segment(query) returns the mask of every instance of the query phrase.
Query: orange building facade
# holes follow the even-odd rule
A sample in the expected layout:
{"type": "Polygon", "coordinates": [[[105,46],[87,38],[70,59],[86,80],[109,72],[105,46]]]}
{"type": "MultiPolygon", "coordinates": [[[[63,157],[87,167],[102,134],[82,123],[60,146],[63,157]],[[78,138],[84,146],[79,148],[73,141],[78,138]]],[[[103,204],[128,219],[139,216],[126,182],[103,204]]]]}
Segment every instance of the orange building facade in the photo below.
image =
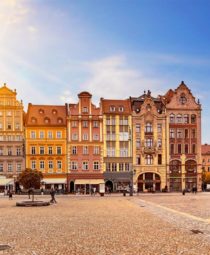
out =
{"type": "Polygon", "coordinates": [[[55,188],[59,190],[64,191],[66,188],[67,166],[66,168],[67,161],[67,157],[66,150],[67,145],[66,110],[66,106],[46,105],[35,105],[29,104],[25,124],[26,152],[26,168],[35,169],[42,172],[44,177],[42,181],[43,186],[47,189],[49,189],[53,186],[55,188]]]}

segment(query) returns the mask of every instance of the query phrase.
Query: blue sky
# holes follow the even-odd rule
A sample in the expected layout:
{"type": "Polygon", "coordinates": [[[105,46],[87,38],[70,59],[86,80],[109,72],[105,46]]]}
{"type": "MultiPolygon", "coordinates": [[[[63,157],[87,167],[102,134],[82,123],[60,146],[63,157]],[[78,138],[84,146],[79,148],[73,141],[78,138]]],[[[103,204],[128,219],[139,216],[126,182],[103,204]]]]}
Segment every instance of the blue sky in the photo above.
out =
{"type": "Polygon", "coordinates": [[[204,0],[104,0],[19,0],[0,0],[0,80],[2,85],[5,81],[9,87],[17,89],[19,99],[23,99],[25,106],[30,102],[36,104],[62,104],[66,102],[75,102],[80,91],[86,90],[92,93],[94,102],[98,104],[100,97],[111,98],[125,98],[129,96],[141,95],[144,90],[150,89],[154,95],[165,93],[170,88],[175,89],[183,79],[195,96],[201,100],[203,110],[202,114],[203,118],[202,125],[203,129],[202,140],[210,143],[210,134],[208,130],[210,123],[210,103],[209,96],[210,88],[209,84],[210,80],[210,0],[204,0]]]}

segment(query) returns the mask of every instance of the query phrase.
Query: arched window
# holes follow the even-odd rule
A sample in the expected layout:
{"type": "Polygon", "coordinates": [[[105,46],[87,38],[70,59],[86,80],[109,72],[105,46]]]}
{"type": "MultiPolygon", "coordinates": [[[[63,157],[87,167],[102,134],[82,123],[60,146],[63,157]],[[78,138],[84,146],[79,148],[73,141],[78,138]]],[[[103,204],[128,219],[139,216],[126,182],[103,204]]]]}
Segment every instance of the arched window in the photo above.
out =
{"type": "Polygon", "coordinates": [[[62,118],[58,118],[57,121],[59,124],[63,123],[63,119],[62,118]]]}
{"type": "Polygon", "coordinates": [[[176,174],[181,173],[181,162],[178,160],[172,160],[169,165],[169,168],[170,174],[176,174]]]}
{"type": "Polygon", "coordinates": [[[32,123],[37,123],[37,119],[34,117],[32,117],[31,120],[32,123]]]}
{"type": "Polygon", "coordinates": [[[148,154],[147,156],[146,154],[146,165],[152,165],[153,163],[153,159],[152,155],[148,154]]]}
{"type": "Polygon", "coordinates": [[[175,116],[172,112],[172,114],[170,114],[170,123],[175,123],[175,116]]]}
{"type": "Polygon", "coordinates": [[[178,114],[176,118],[177,119],[177,123],[182,123],[182,115],[180,114],[178,114]]]}
{"type": "Polygon", "coordinates": [[[197,115],[193,114],[191,116],[191,121],[192,125],[194,123],[196,123],[196,116],[197,115]]]}
{"type": "Polygon", "coordinates": [[[45,124],[50,123],[50,119],[46,117],[44,120],[44,122],[47,123],[45,124]]]}
{"type": "Polygon", "coordinates": [[[148,122],[147,124],[146,122],[145,132],[147,133],[151,133],[152,131],[152,124],[148,122]]]}
{"type": "Polygon", "coordinates": [[[195,160],[187,160],[185,164],[185,169],[187,174],[193,174],[197,173],[197,164],[195,160]]]}

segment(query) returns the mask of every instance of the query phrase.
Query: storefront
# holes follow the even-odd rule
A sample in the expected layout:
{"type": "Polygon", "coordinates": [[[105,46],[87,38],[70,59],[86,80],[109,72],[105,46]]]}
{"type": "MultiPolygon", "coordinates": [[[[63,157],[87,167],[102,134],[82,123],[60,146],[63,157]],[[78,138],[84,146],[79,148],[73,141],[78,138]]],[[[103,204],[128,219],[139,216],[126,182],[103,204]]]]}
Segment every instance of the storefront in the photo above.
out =
{"type": "Polygon", "coordinates": [[[95,192],[99,192],[99,186],[100,184],[104,184],[104,180],[102,179],[78,179],[77,181],[76,179],[74,183],[75,187],[74,189],[77,194],[90,194],[91,192],[91,190],[95,190],[95,192]]]}
{"type": "Polygon", "coordinates": [[[182,189],[182,180],[181,165],[181,161],[179,160],[172,160],[169,165],[169,175],[170,183],[170,187],[169,187],[171,192],[180,192],[182,189]]]}
{"type": "Polygon", "coordinates": [[[104,177],[106,188],[106,190],[110,190],[112,192],[122,192],[125,190],[129,191],[131,186],[133,182],[132,177],[133,179],[133,172],[129,171],[130,172],[104,172],[104,177]]]}
{"type": "Polygon", "coordinates": [[[56,189],[59,192],[61,192],[65,191],[66,183],[66,178],[44,178],[41,183],[42,183],[44,189],[49,190],[52,188],[56,189]]]}
{"type": "Polygon", "coordinates": [[[14,179],[12,178],[7,178],[4,176],[0,176],[0,193],[5,193],[5,191],[10,190],[8,189],[13,190],[14,188],[14,179]]]}
{"type": "Polygon", "coordinates": [[[161,191],[161,180],[160,176],[156,173],[150,172],[145,172],[147,173],[140,174],[138,178],[138,192],[143,192],[147,191],[148,192],[157,191],[161,191]]]}

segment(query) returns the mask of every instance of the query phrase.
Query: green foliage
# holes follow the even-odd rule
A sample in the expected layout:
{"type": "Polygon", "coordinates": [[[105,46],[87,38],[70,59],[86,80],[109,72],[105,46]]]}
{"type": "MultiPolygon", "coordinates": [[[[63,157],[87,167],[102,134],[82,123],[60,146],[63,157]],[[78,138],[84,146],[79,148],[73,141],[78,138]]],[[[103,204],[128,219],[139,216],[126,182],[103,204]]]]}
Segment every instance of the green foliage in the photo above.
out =
{"type": "Polygon", "coordinates": [[[19,178],[19,183],[26,189],[32,188],[37,189],[41,188],[40,187],[41,180],[43,179],[43,174],[40,172],[36,170],[33,170],[28,168],[20,174],[18,180],[19,178]]]}

